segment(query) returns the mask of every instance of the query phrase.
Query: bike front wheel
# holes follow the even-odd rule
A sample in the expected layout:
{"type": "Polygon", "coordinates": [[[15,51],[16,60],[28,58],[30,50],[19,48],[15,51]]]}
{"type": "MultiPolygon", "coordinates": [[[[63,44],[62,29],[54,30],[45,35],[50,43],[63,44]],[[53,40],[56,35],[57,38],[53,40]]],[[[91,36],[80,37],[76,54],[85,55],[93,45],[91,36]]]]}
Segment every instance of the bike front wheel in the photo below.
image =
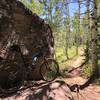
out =
{"type": "Polygon", "coordinates": [[[52,81],[57,78],[57,76],[59,72],[59,66],[57,62],[55,61],[57,60],[52,59],[48,59],[45,61],[44,62],[41,66],[40,69],[40,73],[43,79],[44,80],[49,82],[52,81]]]}

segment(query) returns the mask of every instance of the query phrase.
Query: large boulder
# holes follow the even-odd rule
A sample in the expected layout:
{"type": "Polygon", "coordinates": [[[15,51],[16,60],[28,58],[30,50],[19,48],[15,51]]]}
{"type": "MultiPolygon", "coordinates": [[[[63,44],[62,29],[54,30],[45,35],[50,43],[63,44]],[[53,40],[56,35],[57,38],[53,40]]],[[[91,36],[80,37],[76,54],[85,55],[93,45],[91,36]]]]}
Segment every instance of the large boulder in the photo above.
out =
{"type": "MultiPolygon", "coordinates": [[[[6,62],[2,62],[2,60],[0,60],[0,80],[2,77],[2,82],[4,78],[6,79],[8,75],[9,71],[14,70],[19,70],[18,69],[18,67],[16,68],[15,69],[16,65],[14,67],[14,64],[10,63],[16,61],[18,66],[24,66],[19,54],[14,52],[10,51],[10,46],[14,44],[19,44],[17,45],[23,44],[22,48],[21,46],[21,51],[25,59],[25,61],[31,65],[32,61],[32,57],[35,52],[40,48],[46,45],[45,51],[44,54],[47,57],[53,57],[54,37],[53,39],[52,31],[49,25],[50,24],[48,24],[36,14],[33,13],[28,9],[20,2],[16,0],[0,0],[0,57],[2,57],[4,59],[9,59],[4,61],[6,62]],[[3,63],[8,63],[9,62],[9,64],[5,64],[3,63]],[[8,61],[10,60],[10,62],[8,61]]],[[[41,75],[40,77],[39,70],[39,66],[43,60],[43,57],[40,57],[37,65],[34,71],[32,72],[30,77],[34,79],[40,79],[41,75]]]]}

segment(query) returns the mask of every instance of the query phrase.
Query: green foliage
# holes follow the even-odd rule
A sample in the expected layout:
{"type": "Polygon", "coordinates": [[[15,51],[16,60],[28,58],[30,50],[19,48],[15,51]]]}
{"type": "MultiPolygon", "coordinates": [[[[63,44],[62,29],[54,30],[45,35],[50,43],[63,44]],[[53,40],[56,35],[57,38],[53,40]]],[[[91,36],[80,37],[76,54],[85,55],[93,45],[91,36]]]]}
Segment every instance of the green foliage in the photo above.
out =
{"type": "MultiPolygon", "coordinates": [[[[61,62],[65,60],[66,60],[66,58],[63,48],[56,48],[56,56],[58,61],[61,62]]],[[[76,56],[76,48],[77,47],[73,46],[69,48],[68,51],[69,58],[72,58],[76,56]]]]}
{"type": "Polygon", "coordinates": [[[39,16],[43,11],[43,4],[39,3],[38,1],[32,0],[31,4],[30,2],[27,1],[29,0],[18,0],[20,1],[28,8],[34,13],[38,14],[39,16]]]}
{"type": "Polygon", "coordinates": [[[76,12],[75,14],[72,21],[73,25],[72,23],[73,29],[74,30],[72,31],[77,32],[78,24],[78,17],[76,12]]]}
{"type": "Polygon", "coordinates": [[[62,48],[56,48],[56,57],[59,63],[62,61],[66,59],[66,57],[62,48]]]}
{"type": "Polygon", "coordinates": [[[71,46],[68,50],[69,58],[72,58],[76,56],[76,47],[75,46],[71,46]]]}
{"type": "Polygon", "coordinates": [[[67,78],[68,76],[68,68],[66,67],[63,69],[62,69],[60,73],[61,73],[60,77],[63,78],[67,78]]]}
{"type": "Polygon", "coordinates": [[[90,77],[90,76],[92,73],[92,68],[90,64],[86,64],[83,69],[83,72],[86,77],[90,77]]]}

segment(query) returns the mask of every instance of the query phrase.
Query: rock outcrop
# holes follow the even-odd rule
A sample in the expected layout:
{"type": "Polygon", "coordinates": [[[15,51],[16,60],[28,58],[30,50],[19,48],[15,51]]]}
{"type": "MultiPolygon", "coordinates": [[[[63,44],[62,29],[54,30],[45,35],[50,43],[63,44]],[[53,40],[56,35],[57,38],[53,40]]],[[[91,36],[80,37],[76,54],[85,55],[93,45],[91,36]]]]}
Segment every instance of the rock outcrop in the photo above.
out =
{"type": "MultiPolygon", "coordinates": [[[[45,51],[44,54],[46,57],[50,57],[53,56],[54,39],[52,33],[52,31],[49,25],[42,19],[39,16],[28,9],[20,2],[16,0],[0,0],[0,57],[4,59],[9,59],[4,61],[6,62],[2,62],[2,60],[0,60],[0,80],[2,77],[2,82],[5,78],[5,81],[10,71],[13,71],[18,70],[18,66],[22,66],[23,68],[23,62],[22,62],[19,54],[14,52],[11,52],[10,50],[10,46],[14,44],[23,45],[22,47],[21,45],[21,50],[24,57],[27,63],[29,63],[31,66],[32,61],[32,57],[35,52],[40,48],[46,45],[45,51]],[[12,61],[13,63],[13,64],[11,63],[12,61]],[[16,61],[15,63],[13,62],[16,61]]],[[[33,72],[32,72],[30,77],[34,79],[38,79],[40,78],[39,69],[40,62],[44,61],[43,60],[43,57],[40,57],[38,63],[38,64],[33,72]]],[[[1,83],[1,79],[0,81],[1,83]]],[[[20,78],[20,75],[19,76],[20,78]]]]}

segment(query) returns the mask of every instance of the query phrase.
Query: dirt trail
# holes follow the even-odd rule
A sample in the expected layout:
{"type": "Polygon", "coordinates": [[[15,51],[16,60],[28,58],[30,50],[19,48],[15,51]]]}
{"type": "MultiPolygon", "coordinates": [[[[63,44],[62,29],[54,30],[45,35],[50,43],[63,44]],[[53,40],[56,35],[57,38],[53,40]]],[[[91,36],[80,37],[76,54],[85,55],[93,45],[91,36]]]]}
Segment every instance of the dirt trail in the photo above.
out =
{"type": "MultiPolygon", "coordinates": [[[[91,85],[87,87],[83,90],[80,90],[78,94],[77,96],[77,93],[72,93],[74,97],[75,100],[100,100],[100,86],[95,85],[91,85]]],[[[79,68],[71,72],[70,77],[71,75],[71,78],[67,78],[63,80],[68,84],[77,84],[81,85],[85,83],[87,80],[88,79],[84,79],[81,75],[81,68],[79,68]]],[[[70,67],[73,68],[71,69],[76,68],[82,64],[83,61],[84,63],[84,58],[86,57],[83,56],[79,56],[74,62],[70,64],[70,67]]],[[[84,53],[82,49],[81,49],[80,53],[79,51],[80,55],[84,55],[82,54],[84,53]]]]}

